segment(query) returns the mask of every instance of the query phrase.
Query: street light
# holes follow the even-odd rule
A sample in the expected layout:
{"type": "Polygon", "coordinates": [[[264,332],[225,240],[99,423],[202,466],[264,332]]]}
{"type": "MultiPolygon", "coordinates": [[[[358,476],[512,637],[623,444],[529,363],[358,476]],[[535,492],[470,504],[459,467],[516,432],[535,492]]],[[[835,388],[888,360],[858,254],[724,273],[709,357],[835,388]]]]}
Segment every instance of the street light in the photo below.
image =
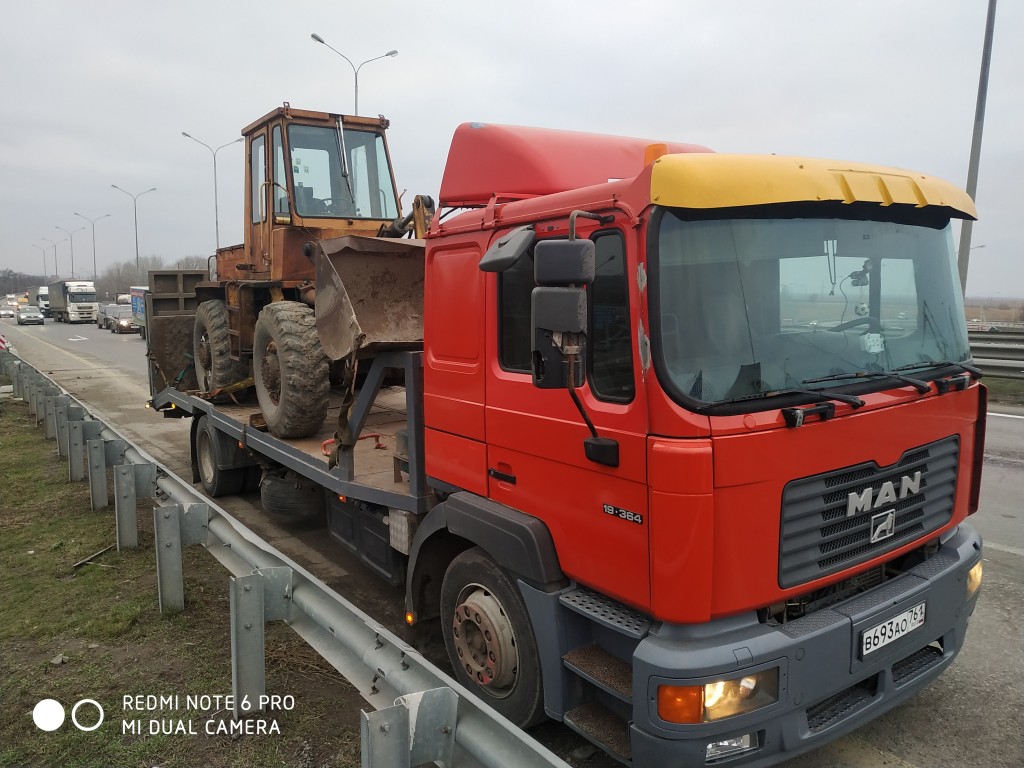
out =
{"type": "Polygon", "coordinates": [[[325,46],[336,53],[347,61],[353,69],[355,82],[354,115],[359,115],[358,102],[358,80],[359,70],[367,63],[387,57],[393,57],[398,55],[398,50],[392,50],[382,55],[366,60],[357,66],[345,55],[325,42],[323,38],[315,33],[311,33],[311,39],[325,46]]]}
{"type": "Polygon", "coordinates": [[[74,230],[68,230],[59,226],[54,227],[67,234],[70,242],[70,252],[71,274],[73,280],[75,276],[73,250],[73,234],[78,232],[84,230],[84,226],[74,230]]]}
{"type": "Polygon", "coordinates": [[[59,279],[59,272],[57,264],[57,245],[65,240],[53,241],[45,237],[40,238],[49,243],[53,246],[54,250],[54,276],[59,279]]]}
{"type": "Polygon", "coordinates": [[[138,233],[137,202],[137,199],[143,195],[156,190],[155,187],[144,191],[137,194],[133,194],[121,188],[114,184],[111,184],[111,187],[133,198],[134,213],[135,231],[136,259],[136,268],[139,269],[139,256],[138,233]]]}
{"type": "Polygon", "coordinates": [[[92,230],[92,243],[93,265],[93,277],[94,283],[97,279],[96,253],[95,238],[95,223],[102,219],[110,216],[111,214],[105,214],[99,217],[92,219],[76,212],[75,215],[89,222],[92,230]]]}
{"type": "Polygon", "coordinates": [[[40,249],[42,254],[43,264],[43,278],[45,282],[48,278],[46,271],[46,267],[45,252],[46,248],[37,244],[32,244],[33,247],[40,249]]]}
{"type": "Polygon", "coordinates": [[[215,197],[215,238],[217,251],[219,248],[219,221],[218,198],[217,175],[217,167],[216,154],[222,149],[233,144],[243,141],[244,137],[240,137],[232,141],[220,146],[215,149],[186,132],[182,131],[182,135],[200,144],[210,150],[213,158],[214,189],[215,197]]]}

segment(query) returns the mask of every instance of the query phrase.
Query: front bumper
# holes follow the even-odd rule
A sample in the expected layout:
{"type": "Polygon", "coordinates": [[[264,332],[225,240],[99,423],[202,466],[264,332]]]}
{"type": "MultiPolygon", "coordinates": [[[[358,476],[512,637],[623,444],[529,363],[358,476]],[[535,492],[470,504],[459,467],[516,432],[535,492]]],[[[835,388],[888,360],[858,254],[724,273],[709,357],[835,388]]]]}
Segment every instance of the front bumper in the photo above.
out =
{"type": "Polygon", "coordinates": [[[981,559],[981,537],[966,523],[947,536],[937,555],[875,589],[779,627],[758,624],[754,616],[737,617],[702,626],[661,625],[653,629],[634,652],[634,703],[630,737],[634,765],[670,768],[706,764],[707,744],[752,734],[756,748],[709,764],[767,766],[815,748],[848,733],[912,697],[950,665],[960,649],[979,593],[967,597],[967,573],[981,559]],[[658,685],[699,685],[716,679],[731,678],[774,666],[779,668],[779,702],[749,713],[707,724],[681,725],[662,721],[657,712],[658,685]],[[861,659],[860,632],[923,602],[927,603],[925,624],[861,659]]]}

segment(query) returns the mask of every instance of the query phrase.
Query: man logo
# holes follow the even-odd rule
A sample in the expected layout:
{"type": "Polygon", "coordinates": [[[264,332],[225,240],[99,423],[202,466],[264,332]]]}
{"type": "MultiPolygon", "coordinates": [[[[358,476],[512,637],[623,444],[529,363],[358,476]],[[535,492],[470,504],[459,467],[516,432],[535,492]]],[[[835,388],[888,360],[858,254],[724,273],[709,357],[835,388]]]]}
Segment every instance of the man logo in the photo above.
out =
{"type": "Polygon", "coordinates": [[[875,543],[894,536],[895,532],[895,509],[892,509],[872,516],[870,524],[870,543],[875,543]]]}

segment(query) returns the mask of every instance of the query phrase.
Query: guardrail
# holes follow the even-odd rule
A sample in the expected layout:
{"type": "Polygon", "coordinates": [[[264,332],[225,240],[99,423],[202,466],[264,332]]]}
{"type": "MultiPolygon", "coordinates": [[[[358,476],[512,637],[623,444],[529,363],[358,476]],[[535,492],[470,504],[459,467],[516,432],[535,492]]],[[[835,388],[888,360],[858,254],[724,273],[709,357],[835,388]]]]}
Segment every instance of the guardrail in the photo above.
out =
{"type": "Polygon", "coordinates": [[[184,611],[183,546],[202,544],[230,573],[231,653],[235,719],[256,711],[266,695],[264,644],[265,623],[283,620],[353,685],[376,711],[361,712],[362,768],[401,768],[439,761],[453,768],[460,766],[569,768],[567,764],[423,658],[417,651],[246,528],[112,428],[92,416],[85,407],[50,379],[10,352],[0,350],[0,369],[14,381],[14,396],[25,401],[37,424],[42,422],[45,438],[56,440],[59,456],[68,460],[68,481],[88,481],[93,510],[109,508],[108,471],[112,473],[117,549],[138,547],[136,508],[137,497],[153,497],[158,603],[164,614],[184,611]]]}
{"type": "Polygon", "coordinates": [[[1024,332],[1014,330],[1010,331],[969,331],[970,348],[975,363],[987,377],[1001,378],[1024,379],[1024,332]]]}

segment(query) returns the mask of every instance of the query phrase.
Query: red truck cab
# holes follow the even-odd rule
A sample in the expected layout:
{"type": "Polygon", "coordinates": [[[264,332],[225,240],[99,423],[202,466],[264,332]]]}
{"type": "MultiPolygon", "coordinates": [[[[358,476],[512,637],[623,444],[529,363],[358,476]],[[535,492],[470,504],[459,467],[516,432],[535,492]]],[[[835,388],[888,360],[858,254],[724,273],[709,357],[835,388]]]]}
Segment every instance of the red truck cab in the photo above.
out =
{"type": "Polygon", "coordinates": [[[985,392],[971,363],[949,220],[975,217],[972,200],[945,182],[907,171],[816,159],[719,155],[699,146],[467,123],[456,132],[441,190],[441,207],[468,209],[435,221],[427,240],[424,309],[424,434],[427,476],[445,499],[421,523],[411,553],[407,601],[412,623],[439,615],[456,676],[522,726],[553,716],[636,765],[769,765],[847,733],[913,695],[949,665],[959,650],[979,591],[981,540],[965,518],[976,509],[984,438],[985,392]],[[554,284],[582,308],[579,327],[551,327],[536,293],[554,284]],[[543,330],[555,341],[554,358],[579,362],[566,387],[538,387],[543,330]],[[580,273],[570,261],[585,250],[589,261],[580,273]]]}

